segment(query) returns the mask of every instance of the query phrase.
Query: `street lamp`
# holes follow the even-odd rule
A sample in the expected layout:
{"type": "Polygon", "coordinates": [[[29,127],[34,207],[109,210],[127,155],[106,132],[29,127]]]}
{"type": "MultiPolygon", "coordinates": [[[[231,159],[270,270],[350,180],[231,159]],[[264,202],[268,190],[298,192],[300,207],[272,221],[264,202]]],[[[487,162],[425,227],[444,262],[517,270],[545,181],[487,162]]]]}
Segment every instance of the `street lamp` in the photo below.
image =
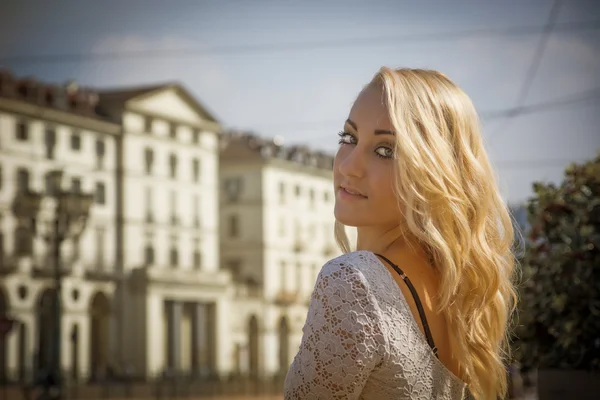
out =
{"type": "Polygon", "coordinates": [[[19,194],[16,199],[13,210],[18,219],[20,224],[30,224],[31,232],[35,235],[40,231],[40,235],[53,250],[53,275],[55,291],[54,308],[55,328],[54,337],[54,353],[45,386],[50,399],[62,399],[61,369],[61,310],[62,277],[60,264],[61,256],[61,245],[64,240],[73,237],[79,237],[85,228],[93,200],[93,195],[72,191],[62,190],[61,185],[63,173],[59,170],[49,172],[47,179],[47,191],[44,195],[30,191],[26,191],[19,194]],[[52,204],[45,204],[53,208],[53,213],[46,213],[48,206],[41,212],[42,201],[45,196],[52,204]]]}

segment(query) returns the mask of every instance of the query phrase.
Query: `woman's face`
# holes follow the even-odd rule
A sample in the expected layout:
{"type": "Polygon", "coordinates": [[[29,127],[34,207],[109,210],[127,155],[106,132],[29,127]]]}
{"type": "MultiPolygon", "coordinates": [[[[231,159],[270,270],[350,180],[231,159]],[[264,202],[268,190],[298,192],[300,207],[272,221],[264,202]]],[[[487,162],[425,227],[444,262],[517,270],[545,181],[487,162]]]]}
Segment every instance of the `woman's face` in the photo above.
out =
{"type": "Polygon", "coordinates": [[[352,108],[349,116],[340,135],[340,146],[334,161],[334,189],[336,194],[335,211],[335,218],[344,225],[357,227],[376,226],[393,228],[399,224],[401,214],[396,197],[392,188],[394,181],[394,149],[395,137],[386,106],[383,102],[382,91],[379,87],[370,86],[359,95],[352,108]]]}

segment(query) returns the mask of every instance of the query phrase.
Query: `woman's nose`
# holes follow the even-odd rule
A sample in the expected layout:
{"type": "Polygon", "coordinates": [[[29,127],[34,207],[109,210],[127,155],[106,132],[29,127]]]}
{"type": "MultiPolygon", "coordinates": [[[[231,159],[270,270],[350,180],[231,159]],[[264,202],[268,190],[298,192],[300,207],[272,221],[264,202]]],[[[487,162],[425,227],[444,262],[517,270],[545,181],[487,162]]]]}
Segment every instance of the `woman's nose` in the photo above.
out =
{"type": "Polygon", "coordinates": [[[363,177],[365,172],[365,156],[361,150],[356,146],[354,146],[349,149],[340,149],[340,152],[338,153],[339,159],[338,167],[339,171],[342,175],[350,177],[359,178],[363,177]]]}

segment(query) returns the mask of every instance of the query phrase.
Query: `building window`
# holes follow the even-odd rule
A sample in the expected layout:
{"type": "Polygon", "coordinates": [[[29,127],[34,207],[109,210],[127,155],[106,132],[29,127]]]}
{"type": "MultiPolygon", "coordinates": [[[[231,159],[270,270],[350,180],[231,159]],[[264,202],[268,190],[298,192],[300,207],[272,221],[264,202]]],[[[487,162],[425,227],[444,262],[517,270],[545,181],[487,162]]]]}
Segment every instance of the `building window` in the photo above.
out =
{"type": "Polygon", "coordinates": [[[75,261],[80,259],[81,240],[80,236],[74,236],[71,238],[72,248],[72,260],[75,261]]]}
{"type": "Polygon", "coordinates": [[[243,181],[241,177],[232,177],[224,180],[224,188],[226,196],[228,201],[233,202],[238,200],[242,192],[243,188],[243,181]]]}
{"type": "Polygon", "coordinates": [[[105,184],[101,182],[97,182],[96,185],[95,196],[95,200],[97,204],[99,204],[104,205],[106,201],[105,196],[105,184]]]}
{"type": "Polygon", "coordinates": [[[29,189],[30,174],[28,170],[24,168],[19,168],[17,171],[17,188],[19,193],[24,193],[28,191],[29,189]]]}
{"type": "Polygon", "coordinates": [[[301,194],[301,189],[300,185],[296,185],[295,190],[295,194],[298,198],[301,194]]]}
{"type": "Polygon", "coordinates": [[[193,267],[196,269],[200,269],[202,263],[200,247],[199,241],[197,238],[194,242],[193,261],[193,267]]]}
{"type": "Polygon", "coordinates": [[[284,182],[280,182],[279,185],[280,203],[284,203],[285,201],[285,191],[286,187],[284,182]]]}
{"type": "Polygon", "coordinates": [[[170,250],[170,254],[169,258],[171,266],[174,267],[178,266],[179,262],[179,254],[176,246],[176,240],[174,240],[175,243],[172,243],[170,250]]]}
{"type": "Polygon", "coordinates": [[[16,124],[16,139],[19,141],[27,141],[28,139],[29,128],[27,123],[21,121],[16,124]]]}
{"type": "Polygon", "coordinates": [[[201,269],[201,254],[199,250],[195,250],[193,254],[193,258],[194,268],[199,269],[201,269]]]}
{"type": "Polygon", "coordinates": [[[152,223],[154,218],[153,217],[153,193],[151,188],[147,186],[145,195],[146,209],[146,222],[148,223],[152,223]]]}
{"type": "Polygon", "coordinates": [[[327,203],[329,203],[330,199],[330,194],[329,192],[325,192],[324,195],[324,201],[327,203]]]}
{"type": "Polygon", "coordinates": [[[149,266],[154,264],[155,260],[154,248],[151,244],[147,244],[144,250],[144,261],[145,265],[149,266]]]}
{"type": "Polygon", "coordinates": [[[97,228],[96,231],[96,268],[99,270],[103,270],[104,268],[105,241],[106,232],[105,228],[97,228]]]}
{"type": "Polygon", "coordinates": [[[46,150],[46,157],[49,159],[54,159],[54,152],[56,144],[56,132],[54,128],[48,127],[47,127],[45,131],[45,137],[44,135],[46,150]]]}
{"type": "Polygon", "coordinates": [[[55,195],[59,188],[57,186],[56,188],[56,183],[52,178],[52,172],[49,172],[45,174],[44,179],[44,189],[47,195],[55,195]]]}
{"type": "Polygon", "coordinates": [[[178,223],[177,208],[177,196],[175,192],[171,190],[170,197],[170,204],[171,224],[173,225],[177,225],[178,223]]]}
{"type": "Polygon", "coordinates": [[[148,148],[146,148],[144,154],[145,167],[145,171],[148,175],[152,173],[154,158],[154,153],[152,149],[148,148]]]}
{"type": "Polygon", "coordinates": [[[233,260],[228,260],[225,264],[225,268],[230,271],[234,278],[234,279],[238,278],[241,273],[241,261],[237,259],[231,259],[233,260]]]}
{"type": "Polygon", "coordinates": [[[169,132],[170,138],[175,139],[177,138],[177,126],[175,123],[171,123],[169,127],[169,132]]]}
{"type": "Polygon", "coordinates": [[[200,228],[200,222],[199,212],[200,204],[199,206],[200,199],[199,201],[199,196],[195,195],[194,194],[192,201],[193,201],[194,221],[194,227],[196,228],[200,228]]]}
{"type": "Polygon", "coordinates": [[[309,192],[309,198],[311,207],[314,207],[315,203],[315,193],[314,189],[310,189],[309,192]]]}
{"type": "Polygon", "coordinates": [[[72,178],[71,181],[71,190],[75,193],[81,193],[81,179],[79,178],[72,178]]]}
{"type": "Polygon", "coordinates": [[[170,154],[169,158],[170,176],[172,179],[176,178],[177,174],[177,158],[175,154],[170,154]]]}
{"type": "Polygon", "coordinates": [[[19,256],[27,256],[33,254],[33,236],[28,228],[23,226],[18,226],[15,230],[15,254],[19,256]]]}
{"type": "Polygon", "coordinates": [[[144,122],[144,129],[146,133],[151,133],[152,131],[152,125],[153,121],[151,117],[145,117],[144,122]]]}
{"type": "Polygon", "coordinates": [[[105,141],[101,139],[97,139],[95,148],[97,157],[100,158],[104,157],[105,153],[105,141]]]}
{"type": "Polygon", "coordinates": [[[71,141],[70,139],[71,145],[71,149],[77,151],[79,151],[81,148],[81,136],[79,132],[73,132],[71,135],[71,141]]]}
{"type": "Polygon", "coordinates": [[[97,139],[95,148],[97,161],[97,165],[99,169],[103,167],[102,166],[105,154],[105,144],[104,140],[100,139],[97,139]]]}
{"type": "Polygon", "coordinates": [[[194,144],[198,144],[199,142],[200,135],[200,131],[198,130],[193,130],[192,135],[192,143],[194,144]]]}
{"type": "Polygon", "coordinates": [[[200,161],[196,158],[195,157],[192,161],[193,178],[194,182],[198,182],[199,181],[200,171],[200,161]]]}
{"type": "Polygon", "coordinates": [[[238,280],[240,277],[241,272],[242,274],[242,263],[240,260],[234,259],[233,260],[229,260],[225,262],[225,269],[227,269],[233,276],[234,280],[238,280]]]}
{"type": "Polygon", "coordinates": [[[228,233],[229,237],[234,238],[238,237],[239,235],[239,223],[238,216],[236,215],[230,215],[228,218],[228,233]]]}

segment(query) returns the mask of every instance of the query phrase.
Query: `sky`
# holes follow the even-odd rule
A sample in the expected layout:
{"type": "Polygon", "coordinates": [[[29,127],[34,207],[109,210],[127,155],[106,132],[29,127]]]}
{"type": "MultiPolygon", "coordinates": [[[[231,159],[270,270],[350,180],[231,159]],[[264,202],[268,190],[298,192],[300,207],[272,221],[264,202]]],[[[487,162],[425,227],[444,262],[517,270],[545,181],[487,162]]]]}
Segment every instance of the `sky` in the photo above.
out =
{"type": "Polygon", "coordinates": [[[336,152],[338,134],[357,94],[381,66],[431,68],[445,73],[465,90],[483,116],[484,140],[498,174],[504,196],[513,204],[531,197],[533,181],[559,181],[567,164],[593,158],[600,150],[600,0],[565,0],[560,3],[557,19],[523,105],[536,105],[593,94],[593,98],[511,118],[488,118],[493,112],[516,107],[555,0],[462,0],[446,1],[354,0],[289,0],[157,1],[151,0],[107,1],[67,0],[50,2],[26,0],[4,0],[0,2],[0,66],[11,69],[16,76],[31,76],[56,84],[75,79],[80,85],[102,88],[177,81],[184,86],[227,127],[253,131],[264,137],[282,136],[287,144],[305,144],[314,149],[336,152]]]}

